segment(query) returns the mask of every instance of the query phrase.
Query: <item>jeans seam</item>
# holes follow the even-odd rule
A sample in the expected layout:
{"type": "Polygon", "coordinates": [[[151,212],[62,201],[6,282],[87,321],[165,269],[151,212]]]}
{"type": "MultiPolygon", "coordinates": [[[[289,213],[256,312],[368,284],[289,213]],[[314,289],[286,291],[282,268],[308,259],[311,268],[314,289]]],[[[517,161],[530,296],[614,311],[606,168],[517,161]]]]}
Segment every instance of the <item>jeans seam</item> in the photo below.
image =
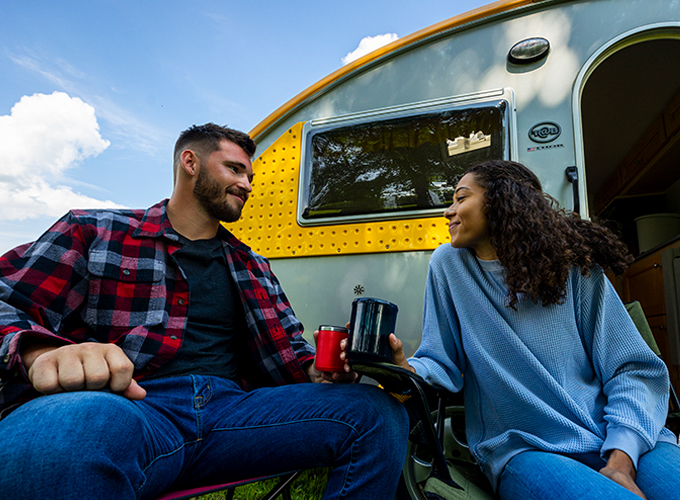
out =
{"type": "Polygon", "coordinates": [[[198,441],[191,442],[185,442],[179,447],[172,451],[156,456],[147,466],[142,469],[142,473],[144,476],[144,480],[140,486],[135,490],[135,496],[143,489],[146,484],[147,480],[147,476],[146,471],[152,466],[160,459],[171,456],[182,450],[186,446],[198,443],[198,441]]]}
{"type": "MultiPolygon", "coordinates": [[[[206,378],[207,386],[207,393],[205,397],[201,396],[194,396],[193,400],[195,409],[201,409],[207,405],[211,401],[213,393],[212,384],[211,380],[208,378],[206,378]]],[[[194,391],[196,391],[196,379],[194,375],[190,375],[194,384],[194,391]]]]}
{"type": "MultiPolygon", "coordinates": [[[[508,462],[505,466],[502,474],[500,479],[502,480],[502,476],[506,471],[510,471],[512,475],[518,477],[519,481],[526,490],[533,493],[540,491],[540,490],[536,491],[533,487],[533,483],[525,480],[518,471],[514,469],[510,463],[508,462]]],[[[499,483],[500,486],[500,480],[499,483]]]]}
{"type": "Polygon", "coordinates": [[[262,424],[245,426],[227,427],[213,427],[212,432],[217,431],[240,430],[273,427],[295,424],[309,422],[330,422],[340,424],[350,428],[360,437],[363,435],[357,430],[355,426],[339,420],[327,418],[312,418],[310,419],[302,419],[278,423],[262,424]]]}
{"type": "MultiPolygon", "coordinates": [[[[205,397],[200,395],[194,396],[193,401],[193,405],[195,412],[197,435],[197,442],[203,439],[202,433],[203,429],[203,419],[202,410],[211,401],[213,392],[211,379],[206,377],[206,383],[207,385],[205,397]]],[[[191,375],[195,393],[196,393],[197,383],[196,375],[191,375]]]]}
{"type": "Polygon", "coordinates": [[[348,488],[348,484],[350,473],[353,466],[354,452],[354,448],[357,443],[356,439],[350,447],[350,458],[348,466],[344,477],[343,484],[342,488],[340,489],[336,498],[340,499],[345,496],[346,489],[348,488]]]}

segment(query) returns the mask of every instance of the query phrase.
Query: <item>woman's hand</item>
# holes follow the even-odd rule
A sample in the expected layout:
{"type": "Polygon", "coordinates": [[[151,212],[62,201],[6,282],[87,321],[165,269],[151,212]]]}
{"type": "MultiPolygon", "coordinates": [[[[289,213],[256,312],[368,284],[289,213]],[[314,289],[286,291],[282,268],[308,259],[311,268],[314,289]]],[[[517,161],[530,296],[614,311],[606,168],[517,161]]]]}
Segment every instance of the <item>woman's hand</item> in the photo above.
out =
{"type": "Polygon", "coordinates": [[[403,345],[401,341],[392,333],[389,337],[390,346],[392,350],[392,362],[397,365],[401,367],[409,370],[415,373],[415,369],[407,362],[406,357],[403,352],[403,345]]]}
{"type": "Polygon", "coordinates": [[[611,452],[606,466],[598,471],[603,475],[644,499],[646,499],[645,495],[638,487],[635,482],[636,472],[631,459],[626,453],[621,450],[616,449],[611,452]]]}
{"type": "MultiPolygon", "coordinates": [[[[398,366],[409,370],[415,373],[415,369],[407,362],[406,357],[403,352],[403,343],[392,333],[389,337],[390,346],[392,351],[392,362],[398,366]]],[[[345,362],[344,368],[346,377],[350,377],[342,380],[333,379],[332,381],[354,381],[358,375],[353,371],[348,363],[346,353],[348,345],[348,340],[344,339],[340,344],[342,352],[340,356],[345,362]]],[[[338,376],[343,374],[332,374],[338,376]]],[[[316,331],[314,335],[318,335],[316,331]]]]}

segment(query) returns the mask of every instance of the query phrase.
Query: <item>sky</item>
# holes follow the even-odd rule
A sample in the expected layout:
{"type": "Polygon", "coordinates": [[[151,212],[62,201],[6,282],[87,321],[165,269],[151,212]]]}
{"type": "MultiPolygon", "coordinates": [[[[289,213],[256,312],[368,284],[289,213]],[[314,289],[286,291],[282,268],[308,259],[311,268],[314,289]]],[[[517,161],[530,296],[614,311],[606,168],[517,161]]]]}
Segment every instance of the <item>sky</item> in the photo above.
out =
{"type": "Polygon", "coordinates": [[[248,132],[264,118],[294,96],[352,60],[383,44],[490,2],[486,0],[391,0],[299,1],[165,0],[0,0],[0,255],[20,244],[32,241],[71,208],[129,207],[146,208],[172,193],[172,150],[178,133],[192,125],[213,122],[248,132]]]}

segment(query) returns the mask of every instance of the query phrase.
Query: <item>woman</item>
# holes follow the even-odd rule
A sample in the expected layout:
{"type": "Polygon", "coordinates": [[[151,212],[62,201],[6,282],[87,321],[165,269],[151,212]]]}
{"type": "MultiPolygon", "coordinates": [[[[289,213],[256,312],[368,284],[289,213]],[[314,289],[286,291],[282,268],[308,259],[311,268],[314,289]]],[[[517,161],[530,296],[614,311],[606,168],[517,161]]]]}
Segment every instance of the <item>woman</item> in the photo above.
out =
{"type": "Polygon", "coordinates": [[[663,363],[645,344],[602,270],[622,273],[631,259],[624,245],[606,228],[555,208],[555,201],[543,192],[538,178],[522,164],[504,161],[491,161],[470,169],[457,185],[453,204],[443,214],[448,220],[452,246],[441,246],[432,254],[425,294],[423,341],[413,358],[405,360],[400,340],[391,335],[395,362],[423,376],[429,382],[456,392],[465,386],[467,440],[473,454],[502,500],[513,499],[647,498],[656,499],[680,498],[680,450],[672,433],[663,427],[668,409],[669,376],[663,363]]]}

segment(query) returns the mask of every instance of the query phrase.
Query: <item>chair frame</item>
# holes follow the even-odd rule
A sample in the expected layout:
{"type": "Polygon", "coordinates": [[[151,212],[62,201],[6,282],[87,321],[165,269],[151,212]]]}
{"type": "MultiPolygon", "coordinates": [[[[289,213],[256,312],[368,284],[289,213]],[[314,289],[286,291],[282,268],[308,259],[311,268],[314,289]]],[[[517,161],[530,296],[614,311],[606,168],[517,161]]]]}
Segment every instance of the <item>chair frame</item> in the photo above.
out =
{"type": "Polygon", "coordinates": [[[260,500],[274,500],[280,496],[285,500],[291,500],[290,487],[295,479],[300,475],[302,471],[297,471],[285,474],[278,476],[272,476],[253,478],[234,482],[182,490],[170,491],[157,498],[156,500],[187,500],[194,497],[216,492],[227,490],[227,500],[232,500],[237,487],[261,481],[278,477],[280,478],[277,484],[260,500]]]}
{"type": "MultiPolygon", "coordinates": [[[[463,490],[451,477],[443,449],[447,401],[455,395],[443,389],[438,389],[431,386],[421,377],[415,373],[388,362],[380,361],[363,356],[359,358],[352,358],[350,353],[349,360],[353,370],[362,375],[373,379],[382,385],[385,390],[401,395],[406,394],[410,395],[409,402],[413,407],[422,427],[424,440],[432,455],[432,468],[431,475],[440,479],[455,488],[463,490]],[[437,399],[437,420],[433,420],[428,399],[437,399]]],[[[412,488],[407,484],[407,489],[412,488]]]]}

